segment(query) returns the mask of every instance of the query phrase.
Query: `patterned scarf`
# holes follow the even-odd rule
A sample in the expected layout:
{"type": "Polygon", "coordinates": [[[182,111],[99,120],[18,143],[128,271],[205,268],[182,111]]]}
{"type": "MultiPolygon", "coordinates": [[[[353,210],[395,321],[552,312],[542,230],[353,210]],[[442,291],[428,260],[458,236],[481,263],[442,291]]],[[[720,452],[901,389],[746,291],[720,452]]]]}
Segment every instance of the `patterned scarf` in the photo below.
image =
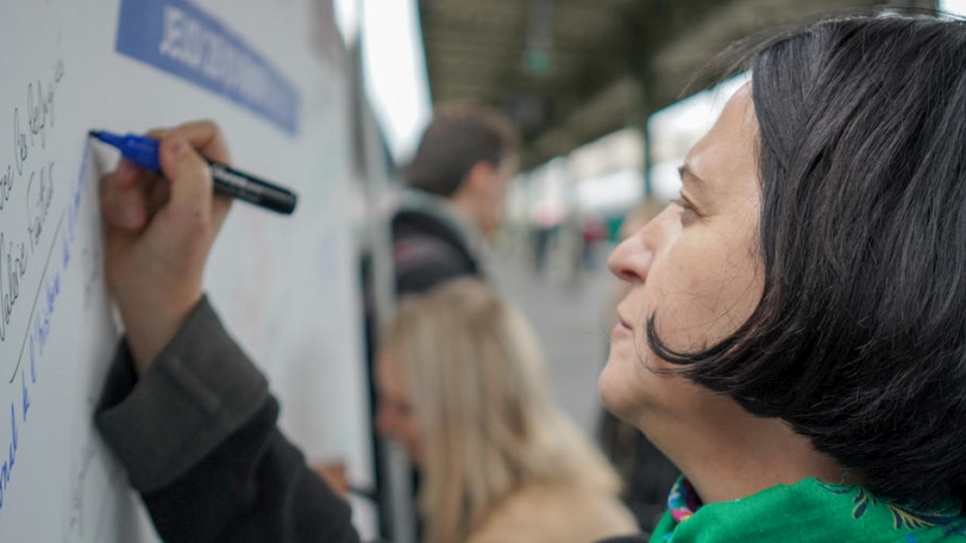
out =
{"type": "Polygon", "coordinates": [[[952,497],[932,511],[915,511],[895,505],[877,498],[860,486],[827,484],[811,478],[792,485],[780,485],[741,500],[703,505],[690,484],[682,477],[673,487],[668,500],[669,509],[653,533],[649,543],[817,543],[821,542],[906,543],[966,543],[966,521],[960,500],[952,497]]]}

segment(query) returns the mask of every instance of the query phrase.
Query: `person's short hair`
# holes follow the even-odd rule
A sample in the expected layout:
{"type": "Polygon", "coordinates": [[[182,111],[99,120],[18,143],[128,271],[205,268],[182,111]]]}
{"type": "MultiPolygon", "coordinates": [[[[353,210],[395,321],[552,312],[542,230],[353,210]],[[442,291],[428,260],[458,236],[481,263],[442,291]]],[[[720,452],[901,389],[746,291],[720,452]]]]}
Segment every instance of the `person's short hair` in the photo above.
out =
{"type": "Polygon", "coordinates": [[[654,314],[648,317],[648,341],[657,356],[680,365],[685,375],[706,388],[730,395],[755,416],[783,418],[819,451],[828,454],[874,494],[897,503],[928,507],[951,495],[966,493],[966,22],[925,17],[883,16],[825,21],[767,47],[752,59],[752,97],[759,128],[761,199],[759,252],[764,271],[764,294],[752,316],[731,336],[698,352],[676,352],[657,337],[654,314]]]}
{"type": "Polygon", "coordinates": [[[414,157],[403,173],[407,186],[439,196],[448,198],[459,190],[471,169],[479,163],[487,163],[496,168],[505,160],[518,154],[520,143],[516,128],[508,119],[496,112],[481,106],[463,105],[439,107],[434,113],[433,119],[423,135],[414,157]]]}

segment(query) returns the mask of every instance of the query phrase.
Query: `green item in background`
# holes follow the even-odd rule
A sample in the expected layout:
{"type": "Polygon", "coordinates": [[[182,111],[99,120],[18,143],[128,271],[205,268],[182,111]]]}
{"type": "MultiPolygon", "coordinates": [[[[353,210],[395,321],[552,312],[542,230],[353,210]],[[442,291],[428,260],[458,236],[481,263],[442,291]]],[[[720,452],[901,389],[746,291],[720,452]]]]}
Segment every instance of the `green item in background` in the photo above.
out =
{"type": "Polygon", "coordinates": [[[619,234],[621,228],[625,220],[625,214],[619,215],[612,215],[604,218],[608,231],[608,240],[615,243],[620,241],[619,234]]]}

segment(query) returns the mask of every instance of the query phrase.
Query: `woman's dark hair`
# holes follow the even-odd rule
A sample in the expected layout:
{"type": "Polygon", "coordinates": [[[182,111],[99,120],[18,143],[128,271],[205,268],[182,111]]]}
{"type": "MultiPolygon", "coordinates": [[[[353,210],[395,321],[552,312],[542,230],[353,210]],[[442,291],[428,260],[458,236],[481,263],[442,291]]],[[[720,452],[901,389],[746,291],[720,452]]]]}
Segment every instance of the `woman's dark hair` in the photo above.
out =
{"type": "Polygon", "coordinates": [[[458,191],[471,169],[479,163],[487,163],[497,168],[502,161],[518,153],[519,142],[516,130],[511,122],[496,112],[479,106],[460,105],[438,108],[431,123],[424,133],[413,160],[403,173],[407,186],[436,195],[448,198],[458,191]]]}
{"type": "Polygon", "coordinates": [[[677,353],[658,338],[653,314],[648,323],[648,339],[656,355],[682,366],[683,373],[700,385],[731,396],[753,415],[782,418],[877,495],[903,505],[927,507],[952,494],[966,495],[966,22],[925,17],[883,16],[825,21],[767,47],[753,57],[752,97],[760,130],[760,168],[762,183],[760,250],[764,271],[764,295],[750,319],[728,338],[699,352],[677,353]]]}

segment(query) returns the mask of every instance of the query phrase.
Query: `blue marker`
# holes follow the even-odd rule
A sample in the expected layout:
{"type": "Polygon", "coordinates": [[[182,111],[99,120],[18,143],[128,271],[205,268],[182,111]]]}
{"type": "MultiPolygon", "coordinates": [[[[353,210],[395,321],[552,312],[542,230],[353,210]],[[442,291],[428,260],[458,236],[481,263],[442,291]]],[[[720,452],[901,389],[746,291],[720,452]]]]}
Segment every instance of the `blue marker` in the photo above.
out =
{"type": "MultiPolygon", "coordinates": [[[[219,163],[209,160],[215,193],[246,201],[260,207],[284,214],[292,214],[297,203],[297,195],[292,191],[262,180],[219,163]]],[[[130,134],[123,136],[103,131],[89,131],[91,136],[120,150],[122,155],[140,167],[154,171],[161,171],[159,160],[159,142],[153,138],[130,134]]]]}

